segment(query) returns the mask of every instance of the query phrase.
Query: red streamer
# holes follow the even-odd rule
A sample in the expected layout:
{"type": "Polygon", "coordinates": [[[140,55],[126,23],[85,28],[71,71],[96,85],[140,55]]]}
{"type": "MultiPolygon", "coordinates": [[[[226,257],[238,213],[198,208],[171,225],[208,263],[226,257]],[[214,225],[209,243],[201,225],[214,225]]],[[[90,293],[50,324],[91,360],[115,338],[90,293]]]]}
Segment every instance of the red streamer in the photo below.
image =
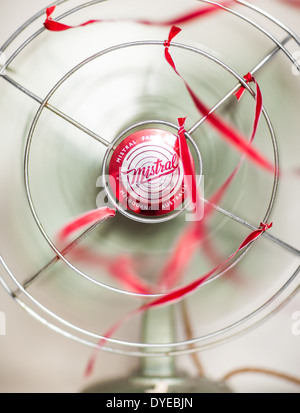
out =
{"type": "Polygon", "coordinates": [[[63,227],[58,234],[57,238],[59,243],[63,243],[71,234],[80,229],[90,224],[92,224],[114,216],[116,211],[110,208],[105,207],[101,208],[87,212],[74,220],[70,223],[63,227]]]}
{"type": "MultiPolygon", "coordinates": [[[[255,117],[252,135],[250,140],[251,144],[253,140],[256,133],[263,106],[262,94],[259,86],[255,78],[255,76],[254,78],[250,72],[248,74],[244,76],[245,81],[247,84],[251,82],[254,82],[256,86],[256,104],[255,117]]],[[[246,89],[243,85],[236,93],[235,96],[236,96],[238,100],[240,100],[244,93],[246,89]]]]}
{"type": "MultiPolygon", "coordinates": [[[[242,85],[239,90],[235,93],[235,97],[236,96],[238,100],[240,100],[244,93],[246,89],[245,86],[242,85]]],[[[248,74],[244,76],[244,79],[247,84],[251,82],[254,79],[250,72],[248,74]]]]}
{"type": "Polygon", "coordinates": [[[168,304],[175,303],[187,295],[193,292],[210,279],[213,274],[220,270],[241,251],[247,247],[261,236],[266,231],[271,228],[273,224],[261,223],[259,228],[253,231],[245,238],[236,251],[231,254],[228,258],[204,275],[192,282],[184,286],[162,296],[147,303],[129,313],[128,313],[110,328],[99,342],[94,353],[89,360],[85,374],[87,376],[91,374],[93,369],[96,358],[96,352],[100,350],[105,344],[108,338],[109,338],[131,317],[147,310],[168,304]]]}
{"type": "MultiPolygon", "coordinates": [[[[127,288],[136,293],[145,294],[149,294],[151,291],[150,287],[144,282],[140,278],[135,272],[133,268],[133,264],[129,257],[125,256],[116,257],[112,260],[107,257],[103,257],[77,245],[75,249],[72,253],[75,259],[87,262],[91,265],[95,265],[97,267],[103,267],[116,279],[127,288]]],[[[90,211],[73,220],[61,229],[57,236],[57,242],[62,246],[70,236],[80,229],[108,218],[115,216],[115,210],[105,207],[90,211]]]]}
{"type": "MultiPolygon", "coordinates": [[[[161,284],[169,289],[177,282],[189,263],[193,254],[201,241],[203,241],[206,234],[205,222],[201,221],[201,223],[197,223],[197,227],[193,226],[184,231],[172,256],[162,273],[161,278],[161,284]]],[[[213,205],[218,205],[225,194],[228,188],[238,171],[244,158],[241,158],[237,166],[223,184],[209,200],[209,202],[205,207],[205,216],[208,217],[213,210],[213,205]]],[[[258,84],[253,76],[249,72],[244,78],[247,83],[255,82],[257,88],[256,99],[256,112],[253,130],[250,141],[251,143],[254,139],[259,119],[262,109],[262,95],[258,84]]],[[[217,261],[217,256],[213,247],[210,243],[204,243],[205,252],[212,262],[217,261]]],[[[240,100],[246,88],[242,86],[235,95],[240,100]]],[[[170,45],[170,39],[168,39],[167,45],[170,45]]]]}
{"type": "Polygon", "coordinates": [[[222,5],[224,7],[229,7],[235,4],[235,0],[228,0],[230,1],[225,1],[219,5],[215,4],[208,5],[195,10],[195,11],[188,13],[182,16],[162,23],[157,23],[166,26],[170,26],[188,23],[200,17],[206,16],[217,11],[222,9],[222,5]]]}
{"type": "Polygon", "coordinates": [[[179,238],[172,254],[168,261],[165,264],[160,275],[158,283],[163,292],[169,290],[175,286],[179,281],[182,277],[191,261],[194,254],[199,247],[200,239],[199,232],[194,223],[185,228],[185,229],[179,238]]]}
{"type": "Polygon", "coordinates": [[[72,26],[61,23],[54,20],[53,20],[52,16],[55,10],[56,6],[52,6],[52,7],[46,9],[46,19],[44,23],[44,26],[47,30],[57,32],[64,31],[75,28],[82,27],[92,24],[101,22],[104,20],[90,20],[78,25],[72,26]]]}
{"type": "Polygon", "coordinates": [[[260,228],[256,230],[249,234],[246,238],[240,245],[236,251],[228,257],[225,261],[220,264],[203,276],[193,282],[170,293],[168,293],[157,299],[141,307],[140,306],[140,311],[144,311],[148,309],[162,305],[167,303],[169,304],[174,302],[180,299],[195,290],[211,277],[215,273],[218,271],[239,253],[243,249],[259,237],[268,229],[272,227],[272,223],[269,224],[261,223],[260,228]]]}
{"type": "Polygon", "coordinates": [[[194,219],[197,221],[201,220],[203,216],[203,212],[202,203],[198,188],[196,179],[194,162],[191,154],[189,150],[185,135],[186,131],[185,132],[184,125],[187,118],[179,118],[178,120],[179,128],[178,132],[179,150],[180,157],[182,161],[183,165],[185,183],[189,193],[192,201],[194,205],[194,219]]]}
{"type": "Polygon", "coordinates": [[[129,256],[120,256],[115,259],[111,263],[109,267],[109,272],[117,279],[123,284],[127,285],[132,291],[141,294],[151,294],[151,287],[140,278],[134,270],[134,264],[129,256]]]}
{"type": "Polygon", "coordinates": [[[298,0],[280,0],[283,2],[288,4],[289,5],[293,6],[297,8],[300,8],[300,1],[298,0]]]}
{"type": "Polygon", "coordinates": [[[106,256],[102,256],[93,252],[89,251],[88,249],[77,246],[73,254],[74,258],[77,261],[85,262],[89,264],[89,266],[93,266],[98,269],[102,268],[102,269],[106,270],[109,275],[114,278],[125,288],[134,293],[141,294],[151,294],[151,287],[145,282],[141,279],[134,269],[134,263],[129,256],[110,257],[106,256]]]}
{"type": "Polygon", "coordinates": [[[194,205],[194,219],[197,223],[197,225],[191,225],[184,231],[170,259],[166,264],[159,279],[159,285],[163,291],[167,290],[175,286],[189,264],[194,253],[199,244],[200,238],[200,233],[199,229],[200,223],[203,217],[203,203],[201,199],[197,185],[194,162],[191,154],[189,150],[185,135],[186,132],[184,126],[186,118],[178,118],[179,129],[178,132],[179,150],[179,154],[183,164],[184,176],[187,190],[194,205]]]}
{"type": "MultiPolygon", "coordinates": [[[[252,143],[254,139],[257,129],[262,110],[263,104],[262,94],[259,86],[255,78],[249,73],[244,77],[247,83],[254,82],[256,85],[256,102],[255,117],[252,134],[250,139],[250,143],[252,143]]],[[[210,203],[218,205],[220,201],[223,197],[225,195],[226,191],[240,168],[243,161],[244,157],[242,157],[236,167],[223,184],[215,193],[210,199],[210,203]]],[[[235,94],[238,100],[241,99],[246,89],[243,85],[235,94]]],[[[211,209],[214,207],[208,204],[207,209],[211,209]]]]}
{"type": "MultiPolygon", "coordinates": [[[[271,224],[261,224],[260,228],[252,232],[242,243],[236,251],[220,264],[206,274],[195,281],[170,293],[165,294],[159,298],[148,303],[135,310],[120,320],[105,334],[104,338],[98,344],[97,350],[105,344],[106,339],[112,336],[115,332],[129,317],[154,307],[172,303],[192,292],[200,286],[238,254],[243,249],[260,236],[260,235],[273,225],[271,224]]],[[[205,232],[203,222],[192,225],[188,228],[180,239],[178,244],[171,258],[163,270],[160,280],[160,285],[164,288],[169,288],[174,285],[182,275],[205,232]]],[[[185,177],[189,177],[192,179],[188,187],[193,203],[200,199],[197,189],[197,185],[195,179],[195,171],[193,162],[185,137],[185,132],[184,125],[187,118],[178,118],[179,127],[178,136],[180,155],[183,165],[185,177]]],[[[202,111],[204,106],[178,72],[174,62],[169,52],[172,39],[182,30],[174,26],[170,30],[168,38],[165,42],[165,58],[177,75],[182,78],[187,88],[197,107],[202,111]]],[[[259,89],[257,100],[256,116],[252,135],[250,141],[252,142],[255,134],[262,106],[262,97],[259,89]]],[[[238,165],[219,191],[215,195],[214,200],[221,198],[238,170],[238,165]]],[[[90,375],[95,359],[95,353],[89,363],[85,374],[90,375]]],[[[205,108],[205,111],[208,115],[209,110],[205,108]]],[[[248,82],[255,80],[251,77],[248,82]]]]}
{"type": "MultiPolygon", "coordinates": [[[[207,232],[205,223],[202,219],[201,222],[194,223],[185,230],[180,237],[172,255],[162,271],[159,284],[165,290],[173,287],[183,275],[192,258],[193,255],[205,237],[207,232]]],[[[238,171],[244,158],[241,158],[238,164],[230,175],[223,184],[209,200],[209,203],[205,207],[205,217],[207,218],[212,212],[214,210],[213,205],[218,205],[225,194],[228,188],[238,171]]],[[[217,256],[212,245],[204,243],[205,252],[212,262],[217,262],[217,256]]],[[[253,133],[251,138],[251,139],[255,138],[253,133]]]]}
{"type": "MultiPolygon", "coordinates": [[[[182,24],[189,23],[201,17],[203,17],[213,13],[221,9],[220,5],[215,4],[202,7],[178,17],[167,21],[161,22],[155,22],[147,20],[137,20],[134,22],[147,25],[170,26],[178,24],[182,24]]],[[[61,23],[57,21],[53,20],[53,14],[55,10],[56,6],[53,6],[46,9],[46,19],[44,23],[44,27],[50,31],[58,32],[76,28],[83,27],[91,24],[105,22],[113,22],[117,20],[111,19],[112,20],[95,19],[89,20],[81,24],[72,26],[61,23]]],[[[229,0],[222,3],[221,2],[221,6],[228,7],[234,4],[236,2],[233,0],[229,0]]]]}
{"type": "MultiPolygon", "coordinates": [[[[219,5],[211,5],[166,22],[156,23],[148,21],[137,21],[144,24],[172,25],[168,38],[165,42],[165,58],[175,72],[184,82],[189,93],[197,108],[220,133],[226,139],[245,155],[262,167],[268,170],[274,170],[273,166],[263,157],[236,131],[216,116],[209,113],[209,109],[202,103],[178,72],[169,50],[172,39],[182,30],[175,25],[186,23],[219,9],[219,5]]],[[[206,274],[193,282],[164,295],[142,306],[133,312],[126,315],[107,331],[104,338],[99,342],[96,350],[102,347],[105,343],[126,320],[136,314],[161,305],[169,304],[181,299],[199,287],[243,249],[255,240],[273,224],[262,224],[259,229],[255,230],[247,237],[233,254],[206,274]]],[[[170,287],[176,283],[190,261],[196,247],[204,234],[204,227],[201,222],[198,226],[192,225],[180,240],[175,251],[175,256],[167,264],[163,272],[163,287],[170,287]]],[[[191,178],[188,185],[192,201],[197,204],[200,199],[197,189],[193,160],[187,145],[184,126],[186,118],[178,118],[179,127],[178,136],[179,145],[185,176],[191,178]]],[[[128,257],[119,257],[115,262],[108,264],[111,274],[134,290],[146,294],[150,293],[149,287],[142,283],[138,276],[132,270],[132,263],[128,257]]],[[[115,215],[115,210],[105,209],[92,211],[69,224],[60,232],[59,237],[61,241],[70,236],[73,232],[90,223],[115,215]]],[[[46,29],[53,31],[62,31],[103,21],[105,20],[91,20],[75,26],[66,25],[55,21],[52,17],[56,6],[46,9],[47,18],[44,24],[46,29]]],[[[256,96],[256,114],[250,143],[251,144],[256,132],[262,108],[262,96],[258,85],[254,77],[249,74],[244,77],[247,84],[251,81],[255,82],[257,91],[256,96]]],[[[226,189],[237,172],[239,164],[212,199],[217,202],[224,194],[226,189]]],[[[86,375],[91,374],[95,359],[95,353],[87,366],[86,375]]],[[[241,98],[245,88],[241,88],[237,93],[237,99],[241,98]]],[[[226,1],[222,5],[231,5],[235,1],[226,1]]],[[[90,261],[91,257],[83,254],[84,258],[90,261]]]]}
{"type": "MultiPolygon", "coordinates": [[[[252,142],[248,142],[242,135],[214,114],[202,103],[185,80],[179,73],[169,51],[169,48],[173,39],[182,29],[173,26],[170,31],[168,39],[165,43],[165,58],[174,71],[183,81],[196,107],[207,119],[214,128],[222,135],[224,139],[228,141],[239,151],[246,155],[251,160],[263,168],[274,173],[274,166],[256,150],[252,147],[252,142]]],[[[257,105],[257,114],[255,118],[253,133],[254,138],[261,109],[260,105],[257,105]]]]}
{"type": "MultiPolygon", "coordinates": [[[[163,269],[160,279],[159,285],[165,290],[172,288],[176,285],[188,266],[194,254],[204,240],[203,247],[206,255],[212,262],[216,262],[220,261],[220,258],[211,244],[208,239],[205,240],[207,232],[205,221],[203,219],[200,221],[196,221],[185,229],[179,238],[178,242],[170,258],[163,269]]],[[[222,198],[225,194],[227,189],[237,172],[241,164],[241,160],[234,170],[224,183],[209,200],[209,203],[205,207],[205,218],[207,219],[214,210],[213,205],[218,205],[222,198]]]]}

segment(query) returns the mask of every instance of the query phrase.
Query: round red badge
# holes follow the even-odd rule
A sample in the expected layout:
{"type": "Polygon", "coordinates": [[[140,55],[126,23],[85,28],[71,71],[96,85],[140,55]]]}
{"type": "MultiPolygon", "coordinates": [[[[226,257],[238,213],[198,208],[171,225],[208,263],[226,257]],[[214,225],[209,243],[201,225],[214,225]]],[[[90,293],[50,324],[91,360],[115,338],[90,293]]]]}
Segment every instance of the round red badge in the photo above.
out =
{"type": "Polygon", "coordinates": [[[121,204],[128,209],[138,214],[152,216],[166,214],[180,207],[184,200],[185,195],[184,178],[182,163],[179,157],[178,137],[169,132],[157,129],[148,129],[133,133],[127,137],[118,145],[113,154],[110,161],[109,168],[110,184],[116,197],[121,204]]]}

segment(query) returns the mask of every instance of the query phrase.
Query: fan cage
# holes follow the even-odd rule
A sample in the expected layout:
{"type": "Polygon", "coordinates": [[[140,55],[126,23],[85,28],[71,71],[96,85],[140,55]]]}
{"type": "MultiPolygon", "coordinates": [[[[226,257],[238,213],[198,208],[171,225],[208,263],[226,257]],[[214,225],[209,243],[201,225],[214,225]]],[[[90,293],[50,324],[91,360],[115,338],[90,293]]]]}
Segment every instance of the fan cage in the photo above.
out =
{"type": "MultiPolygon", "coordinates": [[[[175,355],[202,350],[226,341],[264,321],[278,310],[299,291],[299,266],[291,271],[292,275],[264,304],[238,321],[212,333],[189,340],[167,343],[137,343],[111,338],[107,338],[73,324],[57,315],[37,300],[27,291],[27,287],[33,283],[37,275],[56,263],[59,259],[69,266],[73,270],[86,278],[90,281],[103,287],[129,296],[144,297],[144,295],[118,289],[101,283],[91,278],[72,265],[53,244],[39,220],[30,192],[30,186],[28,176],[28,163],[31,143],[36,125],[42,112],[46,107],[56,114],[97,140],[101,144],[108,148],[107,155],[111,147],[110,143],[51,105],[49,101],[58,88],[74,73],[90,61],[116,49],[137,46],[163,46],[164,42],[139,41],[126,44],[121,44],[107,50],[103,50],[76,66],[57,83],[44,98],[41,98],[15,81],[7,74],[7,70],[14,60],[33,40],[44,32],[45,28],[41,28],[30,36],[15,50],[2,67],[0,74],[2,78],[37,102],[40,105],[31,125],[24,157],[24,176],[26,193],[33,217],[44,238],[52,248],[56,256],[27,283],[20,283],[7,264],[4,257],[0,257],[5,275],[0,278],[1,284],[11,297],[29,313],[43,324],[55,331],[67,337],[91,347],[97,347],[100,339],[104,339],[110,344],[105,346],[103,350],[121,354],[127,354],[144,357],[147,349],[147,357],[162,355],[175,355]],[[22,292],[24,299],[19,298],[22,292]]],[[[258,22],[239,11],[224,6],[216,2],[204,1],[198,3],[218,4],[220,8],[260,31],[274,43],[274,49],[254,68],[253,73],[258,70],[276,54],[280,52],[286,56],[291,65],[299,71],[299,65],[293,54],[286,46],[292,39],[299,47],[300,39],[296,34],[276,19],[255,6],[242,1],[235,1],[241,6],[244,12],[254,12],[258,22]],[[260,21],[261,18],[273,24],[276,30],[279,29],[287,35],[283,40],[278,40],[277,36],[263,26],[260,21]]],[[[201,54],[210,59],[230,73],[237,81],[237,86],[227,95],[232,96],[237,89],[242,85],[255,100],[255,93],[242,77],[222,61],[203,51],[187,45],[173,42],[173,47],[201,54]]],[[[4,44],[0,49],[3,54],[21,34],[44,16],[44,8],[21,26],[4,44]]],[[[264,237],[295,256],[298,263],[300,253],[298,249],[265,232],[264,237]]],[[[276,167],[278,165],[278,149],[274,131],[271,122],[265,109],[263,109],[263,116],[268,127],[272,142],[276,167]]],[[[86,8],[102,3],[104,1],[91,1],[71,8],[56,19],[61,20],[86,8]]],[[[263,221],[270,217],[277,190],[279,176],[275,174],[271,199],[263,221]]],[[[256,228],[244,220],[219,207],[215,207],[217,211],[229,217],[233,216],[236,221],[252,231],[256,228]]],[[[250,248],[249,246],[234,262],[223,271],[215,275],[209,282],[221,276],[239,262],[250,248]]],[[[200,121],[187,132],[191,135],[202,122],[200,121]]],[[[168,122],[155,119],[148,123],[162,123],[168,126],[168,122]]],[[[66,0],[53,3],[55,5],[67,4],[72,2],[66,0]]],[[[227,96],[212,109],[216,110],[225,100],[227,96]]],[[[146,297],[157,297],[161,294],[153,294],[146,297]]],[[[142,126],[140,122],[130,127],[142,126]]]]}

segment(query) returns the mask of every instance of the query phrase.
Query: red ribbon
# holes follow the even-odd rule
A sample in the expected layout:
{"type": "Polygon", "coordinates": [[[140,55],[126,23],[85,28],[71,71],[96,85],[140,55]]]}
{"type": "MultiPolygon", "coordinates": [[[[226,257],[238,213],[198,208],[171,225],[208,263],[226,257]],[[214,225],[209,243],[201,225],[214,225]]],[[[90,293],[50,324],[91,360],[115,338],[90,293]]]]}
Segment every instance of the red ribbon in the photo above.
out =
{"type": "Polygon", "coordinates": [[[53,20],[52,16],[55,10],[56,6],[52,6],[52,7],[46,9],[46,19],[44,23],[44,26],[47,30],[57,32],[64,31],[75,28],[82,27],[92,24],[101,22],[104,20],[90,20],[81,24],[74,26],[70,26],[53,20]]]}
{"type": "Polygon", "coordinates": [[[182,161],[184,173],[184,178],[186,186],[190,195],[190,199],[191,199],[194,205],[194,220],[197,221],[201,220],[203,216],[203,211],[201,198],[198,190],[196,177],[195,172],[195,167],[193,159],[191,154],[189,150],[185,135],[186,132],[184,126],[186,118],[178,118],[179,129],[178,131],[179,151],[180,157],[182,161]]]}
{"type": "MultiPolygon", "coordinates": [[[[203,220],[195,225],[194,224],[183,232],[174,251],[169,260],[164,268],[160,277],[160,284],[163,289],[170,289],[175,285],[184,273],[194,253],[204,239],[206,232],[206,226],[203,220]]],[[[225,194],[228,187],[237,173],[242,163],[243,159],[242,157],[238,164],[223,184],[209,200],[209,202],[205,207],[205,217],[207,218],[213,210],[213,205],[218,205],[225,194]]],[[[216,261],[217,256],[212,245],[204,243],[205,252],[212,261],[216,261]]],[[[255,121],[255,125],[257,124],[262,105],[262,96],[259,88],[257,103],[258,110],[256,110],[257,115],[255,121]]],[[[253,78],[250,74],[245,76],[247,82],[253,81],[253,78]]],[[[169,47],[170,43],[170,37],[173,38],[174,31],[171,35],[165,45],[165,46],[169,47]]],[[[255,127],[251,137],[251,141],[254,139],[255,133],[255,127]]],[[[178,121],[181,126],[183,125],[183,120],[179,119],[178,121]]],[[[241,91],[238,98],[241,99],[242,95],[241,91]]],[[[181,157],[183,158],[186,156],[181,153],[181,157]]],[[[195,185],[195,178],[193,185],[195,185]]]]}
{"type": "Polygon", "coordinates": [[[300,1],[298,0],[281,0],[281,1],[297,8],[300,8],[300,1]]]}
{"type": "Polygon", "coordinates": [[[253,231],[247,236],[234,253],[231,254],[228,258],[204,275],[192,282],[184,286],[164,295],[145,304],[131,312],[126,314],[126,315],[115,323],[105,334],[98,344],[88,363],[85,374],[87,376],[91,374],[93,369],[96,358],[96,352],[104,346],[108,338],[109,338],[129,319],[133,316],[153,308],[177,302],[188,294],[193,292],[206,282],[213,274],[220,270],[241,251],[247,247],[261,236],[266,231],[272,227],[273,223],[261,223],[259,228],[253,231]]]}
{"type": "MultiPolygon", "coordinates": [[[[252,149],[251,145],[256,133],[262,109],[262,95],[258,84],[255,79],[250,73],[245,76],[245,82],[255,81],[257,87],[256,104],[255,116],[252,135],[251,136],[250,143],[246,142],[235,131],[214,115],[208,115],[209,111],[196,95],[187,83],[178,72],[169,50],[171,42],[178,33],[182,30],[174,25],[170,30],[168,38],[164,43],[165,49],[165,58],[176,74],[182,79],[196,106],[202,114],[208,116],[208,120],[212,120],[217,129],[223,133],[235,143],[240,142],[240,149],[245,148],[246,144],[252,149]]],[[[238,165],[210,201],[217,204],[223,196],[229,185],[234,178],[242,162],[242,158],[238,165]]],[[[186,165],[187,175],[192,177],[192,187],[189,191],[193,190],[196,196],[197,192],[194,188],[196,186],[194,174],[189,164],[189,155],[186,149],[182,153],[182,159],[187,161],[186,165]]],[[[237,93],[239,98],[240,100],[245,89],[245,88],[241,87],[237,93]]],[[[256,160],[263,158],[259,155],[252,152],[256,160]]],[[[181,137],[182,146],[186,145],[183,140],[185,137],[179,134],[180,139],[181,137]]],[[[269,170],[270,165],[268,162],[267,166],[269,170]]],[[[178,120],[182,124],[182,118],[178,120]]],[[[264,165],[266,165],[264,159],[263,161],[264,165]]],[[[195,198],[193,198],[193,202],[195,203],[195,198]]],[[[270,167],[273,171],[273,166],[270,167]]],[[[208,206],[207,209],[212,207],[208,206]]],[[[198,195],[197,199],[200,199],[198,195]]]]}
{"type": "MultiPolygon", "coordinates": [[[[256,80],[252,75],[250,72],[248,74],[244,76],[244,79],[247,84],[251,82],[254,82],[256,86],[256,103],[255,118],[254,123],[253,130],[250,142],[252,142],[256,133],[260,117],[262,110],[263,103],[262,98],[262,94],[259,86],[256,80]]],[[[237,91],[235,95],[239,101],[243,95],[246,89],[245,86],[241,86],[239,90],[237,91]]]]}
{"type": "Polygon", "coordinates": [[[172,39],[181,31],[181,29],[172,27],[170,31],[168,39],[165,43],[165,56],[167,61],[174,71],[183,81],[196,107],[203,116],[205,116],[210,123],[221,135],[225,139],[239,151],[246,155],[251,160],[263,168],[274,173],[275,167],[252,146],[252,142],[257,126],[261,109],[260,103],[257,107],[257,113],[255,119],[251,142],[249,142],[238,132],[234,130],[231,126],[226,123],[210,111],[199,99],[185,80],[179,73],[169,51],[172,39]]]}
{"type": "Polygon", "coordinates": [[[103,256],[98,253],[93,252],[86,248],[77,245],[73,251],[72,256],[76,261],[87,263],[90,267],[94,267],[99,270],[100,269],[106,271],[110,276],[114,278],[125,288],[134,293],[141,294],[151,294],[151,287],[139,277],[138,273],[135,270],[135,266],[133,261],[130,256],[124,255],[110,258],[109,256],[103,256]]]}
{"type": "Polygon", "coordinates": [[[186,272],[197,249],[199,248],[200,240],[198,228],[196,226],[194,222],[186,227],[180,236],[174,249],[174,250],[162,269],[159,279],[158,283],[163,292],[169,290],[175,286],[186,272]]]}
{"type": "MultiPolygon", "coordinates": [[[[242,85],[239,90],[235,93],[235,97],[236,96],[238,100],[240,100],[246,89],[245,86],[242,85]]],[[[254,81],[254,77],[252,76],[250,72],[248,74],[244,76],[244,79],[247,84],[251,82],[252,81],[254,81]]]]}
{"type": "MultiPolygon", "coordinates": [[[[191,22],[201,17],[208,15],[221,9],[220,5],[224,7],[228,7],[234,4],[236,2],[233,0],[225,1],[219,5],[218,4],[214,4],[203,7],[187,13],[174,19],[169,20],[162,22],[156,22],[145,20],[137,20],[134,22],[147,25],[170,26],[178,24],[183,24],[191,22]]],[[[91,24],[105,22],[112,22],[117,20],[102,20],[97,19],[89,20],[81,24],[72,26],[61,23],[53,20],[53,14],[55,10],[56,6],[53,6],[46,9],[46,19],[44,23],[44,26],[47,30],[56,32],[63,31],[75,28],[83,27],[91,24]]]]}
{"type": "Polygon", "coordinates": [[[109,208],[105,207],[94,210],[90,211],[82,215],[63,227],[57,235],[57,239],[59,243],[63,243],[69,236],[78,230],[90,224],[92,224],[114,216],[115,216],[116,210],[109,208]]]}
{"type": "MultiPolygon", "coordinates": [[[[209,113],[209,109],[202,103],[178,72],[169,51],[173,38],[182,30],[174,24],[188,22],[198,17],[216,10],[219,5],[213,5],[185,15],[177,19],[161,23],[155,23],[143,21],[139,23],[150,24],[173,25],[165,42],[165,58],[178,76],[183,80],[190,95],[199,111],[205,116],[216,129],[238,149],[261,166],[269,170],[274,170],[273,166],[248,144],[241,135],[214,115],[209,113]]],[[[273,225],[262,223],[258,229],[254,231],[242,242],[237,250],[229,257],[206,274],[189,284],[164,295],[142,306],[133,312],[126,315],[109,329],[102,340],[98,344],[97,350],[105,344],[107,338],[111,337],[124,322],[135,314],[159,306],[175,302],[195,290],[230,261],[239,252],[255,240],[273,225]]],[[[173,287],[188,265],[197,245],[205,232],[202,223],[196,226],[192,225],[181,238],[173,257],[166,265],[163,272],[164,287],[173,287]]],[[[108,264],[111,274],[135,291],[147,294],[151,293],[149,287],[142,283],[134,271],[131,260],[127,257],[119,257],[112,263],[108,264]]],[[[194,165],[186,140],[184,125],[187,118],[179,118],[178,142],[185,176],[190,178],[188,186],[193,202],[197,203],[200,199],[197,188],[194,165]]],[[[114,215],[116,211],[107,209],[92,211],[77,219],[63,228],[59,235],[59,240],[64,240],[75,231],[92,222],[114,215]]],[[[76,26],[70,26],[54,21],[52,17],[55,6],[46,10],[47,18],[44,24],[46,29],[54,31],[61,31],[102,21],[104,20],[91,20],[76,26]]],[[[257,101],[256,114],[251,141],[254,137],[262,107],[262,99],[259,87],[254,78],[250,74],[244,77],[246,82],[255,81],[257,89],[257,101]]],[[[214,200],[220,199],[237,171],[238,166],[215,195],[214,200]]],[[[95,359],[95,354],[90,360],[86,372],[87,376],[91,373],[95,359]]],[[[91,262],[94,258],[83,253],[83,257],[91,262]]],[[[237,97],[240,99],[244,91],[241,87],[237,97]]],[[[227,4],[235,3],[228,0],[227,4]]]]}
{"type": "Polygon", "coordinates": [[[164,43],[165,50],[164,51],[166,60],[173,69],[178,76],[181,77],[179,73],[176,68],[175,64],[170,54],[169,49],[171,42],[176,35],[181,32],[182,29],[176,26],[172,26],[169,33],[168,38],[164,43]]]}
{"type": "MultiPolygon", "coordinates": [[[[90,265],[96,266],[96,268],[103,267],[108,271],[110,275],[117,279],[121,284],[135,293],[146,294],[150,294],[150,287],[144,282],[139,277],[134,270],[134,265],[128,256],[121,256],[111,260],[107,257],[103,257],[88,250],[78,245],[71,251],[74,259],[86,262],[90,265]]],[[[115,216],[115,210],[110,208],[105,207],[94,210],[88,212],[73,220],[62,228],[57,235],[57,241],[59,245],[65,244],[69,237],[82,228],[115,216]]]]}
{"type": "MultiPolygon", "coordinates": [[[[249,73],[244,76],[246,83],[255,82],[256,86],[256,102],[255,117],[252,134],[250,139],[250,143],[252,143],[254,139],[257,129],[262,110],[263,103],[261,90],[255,78],[249,73]]],[[[243,158],[241,158],[238,164],[230,175],[220,188],[216,192],[211,198],[210,201],[213,204],[218,204],[225,193],[228,187],[234,178],[238,171],[242,163],[243,158]]],[[[246,90],[244,86],[240,86],[242,87],[237,91],[235,95],[239,101],[241,99],[245,91],[246,90]]],[[[212,206],[208,206],[207,208],[212,208],[212,206]]]]}
{"type": "MultiPolygon", "coordinates": [[[[273,225],[262,223],[259,228],[251,233],[247,237],[240,245],[236,251],[210,271],[193,282],[185,286],[163,295],[159,298],[149,302],[128,314],[109,329],[98,344],[96,351],[104,345],[107,339],[112,336],[121,325],[129,318],[138,313],[146,311],[154,307],[173,303],[195,290],[207,281],[211,276],[222,268],[242,250],[260,236],[264,232],[273,225]]],[[[163,270],[161,278],[161,285],[165,288],[169,287],[175,284],[181,276],[197,246],[199,241],[203,235],[204,228],[201,222],[199,225],[191,226],[180,239],[174,254],[163,270]],[[188,257],[185,252],[189,253],[188,257]]],[[[180,154],[183,164],[184,174],[192,179],[189,189],[193,202],[200,198],[195,190],[197,188],[193,161],[186,142],[184,125],[187,118],[179,118],[178,121],[179,126],[178,135],[180,154]]],[[[182,30],[174,26],[170,30],[168,38],[164,43],[165,49],[165,58],[177,75],[181,77],[197,107],[200,111],[204,111],[206,115],[210,112],[202,103],[179,73],[169,51],[172,39],[182,30]]],[[[217,195],[220,197],[224,194],[225,190],[233,178],[237,170],[238,165],[225,183],[217,195]]],[[[214,116],[208,115],[209,119],[213,118],[213,124],[219,126],[219,129],[227,131],[228,127],[224,127],[224,124],[214,116]]],[[[95,353],[90,360],[86,372],[87,376],[91,373],[95,359],[95,353]]],[[[230,136],[237,136],[230,130],[230,136]]],[[[250,141],[252,141],[255,133],[253,133],[250,141]]]]}
{"type": "Polygon", "coordinates": [[[172,303],[192,292],[200,286],[206,281],[215,273],[223,267],[231,260],[243,249],[247,247],[251,243],[255,240],[259,238],[265,231],[272,227],[273,224],[261,223],[259,229],[255,230],[249,234],[234,253],[230,255],[227,259],[203,276],[199,278],[193,282],[170,293],[168,293],[157,299],[151,302],[140,307],[139,311],[144,311],[148,309],[162,305],[168,303],[172,303]]]}
{"type": "Polygon", "coordinates": [[[206,16],[217,11],[222,9],[222,5],[224,7],[229,7],[235,4],[235,0],[228,0],[230,1],[225,1],[219,5],[217,4],[213,4],[202,7],[201,8],[177,18],[161,23],[160,24],[165,26],[169,26],[183,24],[188,23],[200,17],[206,16]]]}

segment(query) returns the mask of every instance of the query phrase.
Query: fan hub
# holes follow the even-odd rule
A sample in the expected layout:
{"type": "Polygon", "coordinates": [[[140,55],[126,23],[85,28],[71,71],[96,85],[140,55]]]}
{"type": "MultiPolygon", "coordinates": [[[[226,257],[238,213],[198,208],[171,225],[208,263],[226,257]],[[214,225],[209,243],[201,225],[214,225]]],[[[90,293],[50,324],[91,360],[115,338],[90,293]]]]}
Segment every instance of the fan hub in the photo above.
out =
{"type": "Polygon", "coordinates": [[[178,139],[174,134],[160,129],[145,129],[131,134],[119,143],[114,151],[109,164],[109,175],[110,185],[117,199],[123,206],[139,215],[154,216],[164,215],[182,207],[185,197],[185,191],[183,167],[179,154],[178,139]]]}

